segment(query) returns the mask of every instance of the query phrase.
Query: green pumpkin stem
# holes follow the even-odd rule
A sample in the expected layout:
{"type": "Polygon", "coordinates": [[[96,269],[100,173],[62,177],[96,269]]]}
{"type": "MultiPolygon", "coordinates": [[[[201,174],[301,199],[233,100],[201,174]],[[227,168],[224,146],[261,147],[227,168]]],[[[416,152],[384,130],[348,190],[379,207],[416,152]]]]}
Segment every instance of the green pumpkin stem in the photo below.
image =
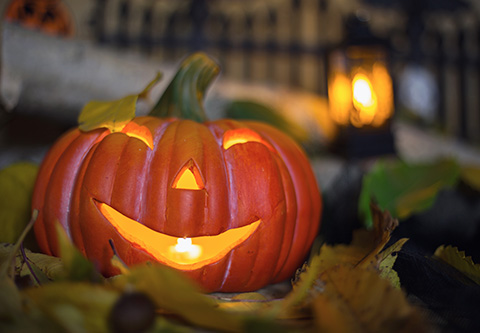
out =
{"type": "Polygon", "coordinates": [[[210,84],[217,76],[220,70],[218,64],[205,54],[200,52],[191,55],[183,61],[178,71],[161,97],[148,115],[162,118],[165,117],[173,117],[193,120],[199,122],[205,122],[207,118],[203,104],[206,91],[210,84]]]}

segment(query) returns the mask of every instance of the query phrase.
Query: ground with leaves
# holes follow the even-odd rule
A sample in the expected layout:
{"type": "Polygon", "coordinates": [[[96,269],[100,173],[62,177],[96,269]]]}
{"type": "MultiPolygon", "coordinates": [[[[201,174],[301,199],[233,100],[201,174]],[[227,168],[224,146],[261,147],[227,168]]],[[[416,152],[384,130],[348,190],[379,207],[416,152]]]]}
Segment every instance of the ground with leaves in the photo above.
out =
{"type": "MultiPolygon", "coordinates": [[[[468,169],[466,174],[454,161],[441,161],[437,164],[414,166],[389,161],[377,164],[363,178],[358,197],[366,196],[375,199],[382,208],[369,204],[369,221],[354,230],[348,242],[339,243],[332,240],[331,233],[322,233],[308,260],[291,281],[268,287],[257,292],[237,294],[205,294],[179,273],[167,267],[152,265],[126,268],[116,255],[111,260],[124,271],[122,275],[107,279],[98,274],[94,266],[80,254],[60,228],[59,233],[62,257],[56,258],[35,252],[34,238],[29,230],[34,222],[34,216],[26,229],[24,221],[28,219],[30,193],[37,166],[21,163],[0,171],[0,183],[3,194],[0,203],[2,208],[0,250],[0,332],[84,331],[105,332],[113,329],[117,331],[180,331],[205,330],[238,332],[247,331],[395,332],[406,331],[474,331],[480,329],[480,322],[477,316],[480,298],[480,266],[458,248],[448,245],[440,246],[430,254],[418,250],[419,240],[412,242],[401,227],[409,221],[393,219],[388,211],[407,218],[415,213],[434,209],[441,191],[463,184],[475,191],[478,174],[477,169],[468,169]]],[[[341,223],[332,216],[332,194],[326,193],[324,226],[327,230],[332,222],[341,223]]],[[[359,200],[359,212],[365,212],[365,201],[359,200]]]]}

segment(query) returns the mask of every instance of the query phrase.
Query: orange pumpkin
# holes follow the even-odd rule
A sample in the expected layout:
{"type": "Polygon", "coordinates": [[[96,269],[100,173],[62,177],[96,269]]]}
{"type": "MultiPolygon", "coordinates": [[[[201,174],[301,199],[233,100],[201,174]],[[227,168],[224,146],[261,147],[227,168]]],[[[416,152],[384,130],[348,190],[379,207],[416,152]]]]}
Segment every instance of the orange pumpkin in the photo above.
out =
{"type": "Polygon", "coordinates": [[[40,210],[34,229],[39,245],[46,253],[58,255],[58,246],[54,228],[55,221],[59,220],[73,241],[86,256],[98,264],[103,275],[113,275],[119,273],[110,263],[113,253],[108,241],[112,239],[119,256],[128,266],[148,261],[162,263],[184,272],[199,283],[207,291],[239,292],[259,289],[267,284],[283,280],[291,276],[302,263],[308,253],[319,228],[321,208],[321,197],[307,157],[298,145],[284,133],[264,123],[223,119],[214,121],[199,122],[174,117],[162,118],[148,116],[134,118],[118,133],[105,128],[86,132],[74,128],[56,142],[41,165],[33,197],[33,208],[40,210]]]}

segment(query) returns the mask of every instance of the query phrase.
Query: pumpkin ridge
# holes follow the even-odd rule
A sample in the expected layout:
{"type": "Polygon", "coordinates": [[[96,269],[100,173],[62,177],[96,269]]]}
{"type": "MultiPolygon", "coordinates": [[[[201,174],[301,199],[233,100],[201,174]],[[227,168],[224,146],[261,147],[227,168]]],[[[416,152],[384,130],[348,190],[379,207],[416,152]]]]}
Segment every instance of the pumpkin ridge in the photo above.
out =
{"type": "Polygon", "coordinates": [[[39,215],[35,224],[34,225],[34,230],[37,241],[42,250],[50,254],[53,252],[49,242],[47,229],[48,230],[55,227],[51,223],[44,218],[44,212],[45,208],[48,204],[46,193],[55,167],[62,154],[65,150],[78,136],[79,132],[74,129],[64,134],[59,140],[56,146],[49,151],[45,157],[44,161],[40,167],[37,178],[35,183],[34,190],[32,197],[32,209],[36,209],[39,211],[39,215]],[[68,143],[63,143],[68,139],[68,143]]]}
{"type": "MultiPolygon", "coordinates": [[[[63,217],[56,216],[53,220],[53,225],[58,220],[64,229],[68,237],[71,238],[71,233],[69,220],[69,211],[72,204],[72,191],[76,183],[79,170],[79,166],[83,164],[84,159],[92,145],[83,143],[85,140],[79,132],[75,139],[70,142],[65,148],[59,157],[51,173],[45,193],[46,198],[50,196],[52,191],[57,187],[53,178],[55,178],[56,172],[60,168],[62,168],[65,163],[72,164],[68,169],[68,174],[71,176],[66,179],[70,179],[68,188],[67,190],[63,185],[61,191],[65,207],[69,207],[67,211],[65,212],[63,217]],[[70,151],[78,151],[80,145],[86,147],[82,149],[82,153],[79,158],[76,153],[69,157],[67,153],[70,151]],[[77,162],[73,163],[76,158],[77,162]]],[[[49,233],[47,237],[50,244],[56,244],[57,240],[56,233],[49,233]]],[[[105,132],[102,131],[90,141],[95,144],[96,140],[105,132]]]]}
{"type": "MultiPolygon", "coordinates": [[[[70,205],[69,220],[68,224],[72,232],[72,239],[73,241],[85,255],[84,246],[83,233],[81,229],[81,225],[78,223],[72,223],[72,220],[79,219],[80,209],[80,198],[82,191],[89,192],[83,182],[89,164],[94,153],[99,146],[99,142],[95,142],[88,150],[83,158],[78,170],[74,185],[72,189],[72,195],[70,205]]],[[[87,194],[91,197],[90,193],[87,194]]],[[[103,133],[98,136],[102,136],[103,133]]]]}
{"type": "Polygon", "coordinates": [[[148,210],[149,202],[148,198],[151,197],[150,190],[152,189],[148,185],[151,181],[152,169],[152,165],[158,150],[160,149],[160,143],[167,129],[176,119],[172,118],[166,119],[160,119],[155,117],[149,116],[140,117],[143,125],[150,128],[149,124],[153,124],[154,129],[150,129],[152,133],[154,146],[153,150],[149,150],[147,154],[147,158],[145,162],[147,164],[147,168],[145,173],[144,184],[142,191],[142,196],[143,200],[140,200],[139,203],[141,206],[140,211],[139,218],[146,226],[151,226],[154,221],[149,220],[146,214],[148,210]],[[154,125],[160,121],[159,125],[154,125]]]}
{"type": "MultiPolygon", "coordinates": [[[[98,159],[101,159],[106,154],[110,157],[112,155],[108,138],[109,136],[111,141],[113,136],[119,136],[123,142],[120,149],[117,149],[121,152],[117,155],[113,154],[116,158],[113,168],[107,169],[107,175],[116,175],[121,157],[130,138],[127,136],[120,133],[111,133],[98,143],[98,145],[92,155],[85,172],[84,178],[88,179],[91,174],[95,175],[102,172],[94,167],[98,163],[98,159]]],[[[79,226],[82,231],[83,239],[89,239],[92,234],[92,231],[89,225],[79,221],[79,226]]],[[[110,204],[112,200],[112,195],[115,183],[115,177],[113,177],[109,185],[109,188],[105,190],[105,201],[106,199],[110,204]]],[[[86,245],[84,249],[87,257],[95,257],[95,250],[86,245]]],[[[80,195],[83,197],[87,195],[91,198],[97,198],[95,194],[90,192],[89,188],[85,186],[85,191],[80,195]]],[[[86,210],[84,206],[80,206],[81,211],[86,210]]],[[[105,171],[105,168],[102,164],[102,171],[105,171]]],[[[105,181],[102,182],[102,187],[105,186],[105,181]]]]}
{"type": "Polygon", "coordinates": [[[128,138],[123,148],[118,161],[117,170],[114,174],[115,175],[111,201],[112,203],[121,201],[123,207],[127,206],[131,206],[130,209],[134,209],[133,215],[140,221],[141,211],[141,203],[143,200],[143,195],[145,184],[145,180],[148,174],[149,162],[151,149],[137,149],[138,141],[129,137],[128,138]],[[130,197],[130,199],[126,204],[124,201],[123,195],[119,198],[115,194],[123,192],[122,188],[125,184],[132,183],[132,177],[134,180],[135,186],[132,191],[134,195],[130,197]],[[141,165],[142,167],[137,169],[135,166],[132,171],[131,160],[135,161],[135,165],[141,165]]]}

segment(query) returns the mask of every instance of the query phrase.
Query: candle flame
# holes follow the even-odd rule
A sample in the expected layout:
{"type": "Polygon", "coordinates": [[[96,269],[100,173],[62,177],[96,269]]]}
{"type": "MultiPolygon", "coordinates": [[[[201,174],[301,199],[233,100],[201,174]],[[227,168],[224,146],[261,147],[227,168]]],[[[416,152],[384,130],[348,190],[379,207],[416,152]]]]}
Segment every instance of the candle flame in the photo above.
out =
{"type": "Polygon", "coordinates": [[[202,251],[201,246],[193,244],[191,238],[177,238],[177,243],[174,247],[174,251],[184,256],[188,257],[188,259],[196,259],[200,257],[202,251]]]}

